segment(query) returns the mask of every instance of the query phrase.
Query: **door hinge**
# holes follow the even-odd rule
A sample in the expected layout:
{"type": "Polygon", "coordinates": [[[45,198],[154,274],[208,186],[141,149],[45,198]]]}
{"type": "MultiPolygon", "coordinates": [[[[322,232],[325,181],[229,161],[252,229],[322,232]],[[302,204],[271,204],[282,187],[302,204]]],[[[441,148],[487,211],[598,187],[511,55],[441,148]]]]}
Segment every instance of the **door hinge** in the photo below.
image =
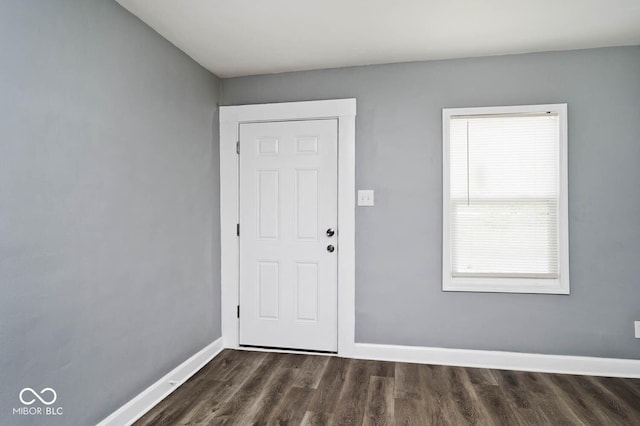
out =
{"type": "Polygon", "coordinates": [[[236,152],[239,156],[240,152],[240,143],[238,140],[236,143],[236,152]]]}
{"type": "Polygon", "coordinates": [[[240,307],[241,306],[237,305],[237,317],[239,320],[240,316],[240,307]]]}
{"type": "Polygon", "coordinates": [[[237,236],[240,236],[240,224],[238,223],[236,227],[236,230],[237,236]]]}

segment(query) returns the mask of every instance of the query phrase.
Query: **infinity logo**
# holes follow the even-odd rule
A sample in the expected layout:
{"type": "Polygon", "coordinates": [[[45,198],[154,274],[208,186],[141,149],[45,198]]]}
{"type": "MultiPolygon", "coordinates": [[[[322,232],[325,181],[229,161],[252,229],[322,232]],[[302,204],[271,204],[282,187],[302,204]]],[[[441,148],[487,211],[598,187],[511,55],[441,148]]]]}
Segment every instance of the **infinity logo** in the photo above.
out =
{"type": "Polygon", "coordinates": [[[54,389],[48,387],[43,389],[39,394],[33,389],[28,387],[21,390],[19,397],[20,401],[25,405],[29,405],[33,404],[36,400],[36,398],[41,402],[46,405],[50,405],[54,403],[57,399],[57,394],[54,389]],[[47,392],[52,394],[53,398],[49,401],[47,401],[41,397],[47,392]],[[26,392],[30,392],[34,398],[27,400],[24,399],[23,396],[26,392]]]}

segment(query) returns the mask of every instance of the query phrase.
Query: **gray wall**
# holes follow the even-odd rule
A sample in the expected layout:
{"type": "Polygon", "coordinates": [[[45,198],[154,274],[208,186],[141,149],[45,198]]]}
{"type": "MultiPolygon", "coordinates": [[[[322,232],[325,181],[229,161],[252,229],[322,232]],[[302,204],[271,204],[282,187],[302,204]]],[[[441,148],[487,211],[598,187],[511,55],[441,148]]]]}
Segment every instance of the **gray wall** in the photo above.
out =
{"type": "Polygon", "coordinates": [[[376,190],[376,207],[356,210],[356,340],[360,342],[628,358],[640,359],[640,341],[633,337],[633,320],[640,320],[640,63],[640,47],[630,47],[362,67],[227,79],[222,82],[222,100],[225,105],[353,97],[358,101],[356,136],[356,187],[376,190]],[[553,103],[568,102],[569,124],[570,296],[463,293],[441,292],[441,220],[442,185],[441,108],[451,107],[553,103]]]}
{"type": "Polygon", "coordinates": [[[46,424],[87,425],[96,423],[197,351],[220,336],[218,201],[219,191],[216,105],[220,81],[112,1],[33,0],[2,0],[0,8],[0,424],[46,424]],[[12,416],[12,407],[19,407],[18,394],[23,387],[41,388],[54,387],[64,414],[59,419],[12,416]]]}

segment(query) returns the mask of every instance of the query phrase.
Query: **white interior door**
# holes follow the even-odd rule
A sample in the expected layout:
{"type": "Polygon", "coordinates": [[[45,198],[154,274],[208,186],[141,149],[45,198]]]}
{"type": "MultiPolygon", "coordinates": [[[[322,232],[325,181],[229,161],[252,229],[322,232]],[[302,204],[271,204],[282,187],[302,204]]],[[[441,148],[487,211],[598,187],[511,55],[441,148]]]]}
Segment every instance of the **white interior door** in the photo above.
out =
{"type": "Polygon", "coordinates": [[[337,119],[325,120],[293,121],[240,124],[240,131],[240,344],[247,345],[327,351],[337,351],[337,228],[337,119]]]}

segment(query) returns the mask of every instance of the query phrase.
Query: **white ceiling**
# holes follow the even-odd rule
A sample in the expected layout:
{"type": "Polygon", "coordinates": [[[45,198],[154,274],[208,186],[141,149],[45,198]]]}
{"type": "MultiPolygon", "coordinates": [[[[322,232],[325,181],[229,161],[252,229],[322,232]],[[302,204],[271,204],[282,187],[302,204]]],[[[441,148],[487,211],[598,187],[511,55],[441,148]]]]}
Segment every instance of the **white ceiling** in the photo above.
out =
{"type": "Polygon", "coordinates": [[[116,0],[122,5],[202,65],[220,77],[226,77],[371,64],[558,50],[640,44],[640,0],[362,0],[116,0]]]}

